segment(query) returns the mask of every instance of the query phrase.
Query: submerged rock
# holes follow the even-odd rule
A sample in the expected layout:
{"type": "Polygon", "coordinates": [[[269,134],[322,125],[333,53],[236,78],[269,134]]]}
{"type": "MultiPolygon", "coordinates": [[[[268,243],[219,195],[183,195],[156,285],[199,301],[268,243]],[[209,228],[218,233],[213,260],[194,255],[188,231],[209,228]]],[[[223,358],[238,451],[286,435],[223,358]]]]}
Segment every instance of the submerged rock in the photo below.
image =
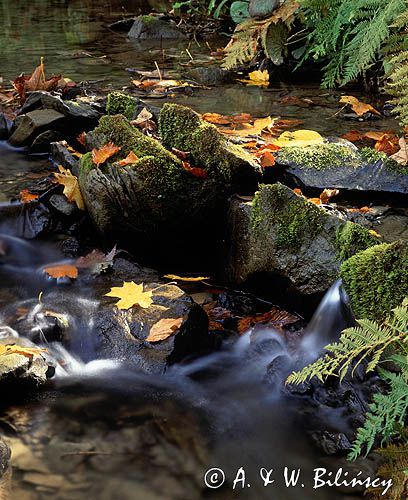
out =
{"type": "Polygon", "coordinates": [[[257,168],[250,157],[240,148],[230,145],[212,125],[205,124],[195,112],[182,106],[164,105],[160,115],[160,128],[164,146],[154,138],[148,137],[134,127],[122,116],[104,116],[95,130],[87,135],[88,148],[99,147],[111,141],[122,149],[103,167],[96,167],[89,152],[81,158],[80,185],[88,210],[97,228],[108,237],[116,237],[129,244],[132,237],[137,239],[137,249],[152,248],[159,252],[162,245],[157,242],[166,241],[166,253],[172,247],[180,247],[186,252],[185,242],[194,243],[192,233],[205,238],[204,228],[213,225],[212,230],[220,223],[219,211],[226,203],[228,196],[237,185],[254,186],[257,178],[257,168]],[[191,152],[191,165],[201,168],[199,177],[187,171],[181,160],[170,151],[173,147],[183,151],[191,152]],[[126,157],[132,150],[138,158],[135,164],[122,167],[114,162],[126,157]]]}
{"type": "Polygon", "coordinates": [[[250,0],[249,5],[249,13],[252,18],[265,18],[272,15],[275,9],[277,9],[281,3],[280,0],[250,0]]]}
{"type": "Polygon", "coordinates": [[[177,27],[169,22],[150,15],[144,15],[137,17],[128,33],[128,37],[132,40],[149,40],[172,39],[185,39],[186,37],[177,27]]]}
{"type": "Polygon", "coordinates": [[[378,239],[372,236],[367,229],[351,222],[345,221],[308,201],[303,197],[296,195],[292,190],[281,184],[263,186],[256,194],[252,202],[245,202],[239,199],[232,200],[229,215],[229,234],[227,242],[227,276],[231,282],[240,283],[260,272],[283,278],[288,289],[307,295],[311,295],[326,291],[337,278],[341,262],[357,252],[378,243],[378,239]]]}
{"type": "Polygon", "coordinates": [[[340,273],[346,290],[349,296],[352,309],[357,318],[382,319],[390,313],[391,309],[400,305],[404,298],[408,296],[408,241],[400,240],[389,244],[383,244],[370,248],[353,256],[342,264],[340,273]]]}
{"type": "Polygon", "coordinates": [[[389,158],[383,153],[379,153],[367,147],[360,151],[351,143],[343,142],[326,143],[304,147],[285,147],[277,155],[276,166],[284,168],[284,176],[294,181],[298,186],[323,189],[329,187],[350,190],[357,190],[408,194],[408,171],[389,158]]]}

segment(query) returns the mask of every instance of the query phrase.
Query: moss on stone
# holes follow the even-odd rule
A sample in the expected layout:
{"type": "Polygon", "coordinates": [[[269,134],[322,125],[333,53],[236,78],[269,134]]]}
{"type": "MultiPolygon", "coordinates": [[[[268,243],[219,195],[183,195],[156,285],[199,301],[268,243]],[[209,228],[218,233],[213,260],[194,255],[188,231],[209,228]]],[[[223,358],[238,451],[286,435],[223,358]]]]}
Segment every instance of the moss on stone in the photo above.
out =
{"type": "Polygon", "coordinates": [[[113,92],[107,95],[107,104],[106,108],[107,114],[112,115],[116,115],[120,114],[124,116],[128,119],[132,119],[135,112],[136,104],[135,98],[125,93],[119,92],[113,92]]]}
{"type": "Polygon", "coordinates": [[[338,256],[341,261],[347,260],[348,259],[359,251],[364,250],[379,243],[378,238],[372,235],[368,229],[358,224],[348,221],[344,225],[339,228],[336,234],[336,243],[338,250],[338,256]]]}
{"type": "Polygon", "coordinates": [[[340,274],[349,297],[353,311],[357,318],[364,318],[381,320],[390,312],[392,308],[397,307],[408,294],[408,241],[399,240],[389,244],[376,245],[356,254],[342,264],[340,274]]]}
{"type": "Polygon", "coordinates": [[[404,167],[400,164],[388,156],[383,152],[379,152],[372,148],[366,147],[361,149],[361,155],[366,162],[374,164],[380,161],[390,170],[403,174],[408,174],[408,167],[404,167]]]}
{"type": "Polygon", "coordinates": [[[252,203],[251,220],[251,229],[256,235],[265,230],[268,231],[272,225],[276,225],[277,236],[276,241],[277,245],[281,247],[286,247],[295,250],[301,246],[305,236],[309,238],[315,238],[322,230],[327,218],[326,212],[304,198],[296,195],[295,193],[290,193],[288,188],[279,183],[272,185],[265,185],[256,193],[252,203]]]}
{"type": "Polygon", "coordinates": [[[198,114],[191,109],[177,104],[166,103],[161,109],[159,121],[159,132],[162,143],[167,149],[175,148],[184,151],[190,151],[192,139],[192,135],[203,122],[198,114]]]}
{"type": "Polygon", "coordinates": [[[305,147],[289,147],[283,148],[279,153],[279,160],[290,163],[293,163],[302,167],[319,170],[332,167],[333,168],[346,166],[355,168],[361,165],[359,154],[348,147],[333,143],[312,145],[305,147]]]}

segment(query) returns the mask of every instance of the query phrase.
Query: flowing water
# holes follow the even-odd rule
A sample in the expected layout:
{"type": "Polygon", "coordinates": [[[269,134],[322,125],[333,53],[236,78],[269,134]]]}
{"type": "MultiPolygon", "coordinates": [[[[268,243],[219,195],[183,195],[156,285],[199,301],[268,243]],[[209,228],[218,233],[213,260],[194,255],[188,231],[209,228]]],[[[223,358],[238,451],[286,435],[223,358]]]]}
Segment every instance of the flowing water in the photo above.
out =
{"type": "MultiPolygon", "coordinates": [[[[300,394],[291,394],[283,388],[283,379],[292,368],[312,359],[351,322],[350,312],[339,282],[330,290],[313,317],[297,350],[289,349],[279,333],[271,329],[258,327],[244,335],[236,343],[208,356],[173,366],[162,376],[143,374],[114,359],[99,359],[95,354],[90,317],[99,306],[98,295],[89,283],[78,282],[73,285],[46,279],[43,270],[47,264],[59,262],[64,258],[54,242],[24,241],[6,224],[0,223],[0,335],[18,336],[23,332],[10,328],[10,311],[24,310],[28,319],[24,334],[40,345],[44,345],[56,363],[56,374],[50,387],[38,400],[20,402],[0,415],[0,427],[6,431],[16,465],[12,472],[13,499],[168,499],[230,498],[331,499],[348,497],[332,488],[313,489],[313,469],[322,466],[337,469],[334,461],[327,464],[310,440],[311,424],[346,434],[351,430],[340,408],[333,405],[325,415],[300,394]],[[70,340],[64,345],[47,337],[48,319],[39,292],[55,297],[51,307],[71,326],[70,340]],[[205,488],[204,475],[209,468],[223,468],[227,480],[222,488],[205,488]],[[296,487],[284,487],[283,467],[302,470],[302,479],[296,487]],[[264,488],[259,472],[262,468],[273,469],[275,482],[264,488]],[[233,489],[234,478],[242,466],[247,477],[233,489]]],[[[123,15],[148,12],[162,2],[138,0],[126,2],[126,13],[121,1],[3,0],[0,4],[1,75],[6,83],[23,71],[30,72],[44,55],[48,72],[64,74],[76,81],[94,82],[106,89],[129,85],[131,76],[127,69],[154,70],[154,60],[171,77],[184,78],[190,65],[208,65],[211,51],[226,42],[216,36],[208,44],[148,45],[131,44],[123,34],[110,31],[105,26],[123,15]]],[[[249,112],[254,116],[272,115],[303,120],[303,126],[327,134],[342,134],[354,126],[336,117],[339,93],[322,91],[315,85],[299,87],[281,83],[269,89],[251,88],[233,83],[170,97],[174,101],[189,105],[202,112],[238,113],[249,112]],[[288,95],[312,98],[316,105],[312,108],[281,105],[282,98],[288,95]]],[[[0,202],[7,202],[32,180],[53,169],[46,156],[29,154],[0,142],[0,202]]],[[[395,128],[393,120],[384,120],[380,123],[359,124],[360,129],[395,128]]]]}

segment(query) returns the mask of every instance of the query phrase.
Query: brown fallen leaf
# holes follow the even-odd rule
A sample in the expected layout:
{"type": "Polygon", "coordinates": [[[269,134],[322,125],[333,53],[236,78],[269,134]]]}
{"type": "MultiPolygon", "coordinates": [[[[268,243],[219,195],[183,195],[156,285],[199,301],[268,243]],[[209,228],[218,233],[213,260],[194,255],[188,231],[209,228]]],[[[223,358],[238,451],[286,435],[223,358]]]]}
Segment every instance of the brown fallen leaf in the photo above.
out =
{"type": "Polygon", "coordinates": [[[70,202],[74,202],[80,210],[85,210],[85,205],[79,185],[78,178],[71,173],[71,172],[60,165],[58,168],[60,173],[54,173],[54,175],[56,182],[64,186],[63,193],[70,202]]]}
{"type": "Polygon", "coordinates": [[[117,309],[125,310],[129,309],[136,305],[137,305],[143,308],[148,308],[153,303],[152,299],[153,291],[145,292],[143,290],[143,283],[137,284],[132,281],[130,282],[123,282],[123,285],[120,287],[112,287],[110,291],[105,295],[109,297],[116,297],[120,299],[115,305],[119,308],[117,309]]]}
{"type": "Polygon", "coordinates": [[[309,107],[315,103],[310,99],[306,98],[300,98],[297,96],[286,96],[282,98],[280,102],[282,105],[286,105],[302,107],[309,107]]]}
{"type": "Polygon", "coordinates": [[[185,170],[194,176],[198,178],[204,179],[208,178],[208,174],[206,170],[202,168],[196,167],[192,167],[189,162],[185,161],[182,161],[182,165],[184,169],[185,170]]]}
{"type": "Polygon", "coordinates": [[[276,161],[272,150],[268,149],[264,149],[260,151],[255,155],[259,160],[262,167],[262,168],[266,168],[274,166],[276,161]]]}
{"type": "Polygon", "coordinates": [[[39,196],[38,194],[31,193],[28,189],[24,189],[20,191],[20,199],[23,204],[30,203],[31,201],[35,201],[38,200],[39,196]]]}
{"type": "Polygon", "coordinates": [[[149,342],[156,342],[160,341],[165,340],[178,330],[183,322],[183,318],[182,317],[175,319],[171,318],[165,319],[160,320],[151,327],[148,337],[145,340],[149,342]]]}
{"type": "Polygon", "coordinates": [[[178,158],[182,160],[188,160],[190,156],[190,152],[187,152],[179,150],[175,148],[172,148],[171,150],[174,155],[178,158]]]}
{"type": "Polygon", "coordinates": [[[77,138],[76,138],[79,143],[84,146],[86,145],[86,133],[84,130],[82,133],[77,136],[77,138]]]}
{"type": "Polygon", "coordinates": [[[42,90],[43,91],[50,91],[55,89],[58,85],[59,80],[61,79],[61,75],[56,75],[52,76],[48,81],[45,76],[43,59],[41,56],[40,65],[34,69],[33,73],[29,76],[23,74],[16,78],[13,82],[13,86],[17,91],[20,97],[21,101],[24,101],[26,96],[26,92],[30,92],[42,90]]]}
{"type": "Polygon", "coordinates": [[[101,251],[96,249],[84,256],[79,257],[75,263],[78,268],[90,269],[92,273],[100,273],[112,266],[114,257],[115,257],[117,251],[115,246],[107,255],[101,251]]]}
{"type": "Polygon", "coordinates": [[[377,152],[383,152],[389,156],[394,154],[398,152],[399,148],[398,146],[399,138],[395,135],[384,133],[376,143],[374,147],[377,152]]]}
{"type": "Polygon", "coordinates": [[[319,197],[322,203],[324,204],[328,203],[329,200],[339,194],[339,190],[337,189],[329,189],[327,188],[323,190],[319,197]]]}
{"type": "Polygon", "coordinates": [[[98,166],[104,163],[121,149],[121,148],[117,146],[111,141],[98,149],[92,149],[92,155],[93,163],[98,166]]]}
{"type": "Polygon", "coordinates": [[[365,113],[370,112],[377,115],[381,116],[381,113],[372,106],[369,104],[364,103],[358,100],[356,97],[352,96],[342,96],[340,99],[340,103],[349,104],[354,112],[359,116],[363,116],[365,113]]]}
{"type": "Polygon", "coordinates": [[[118,165],[123,167],[128,165],[135,164],[139,159],[139,158],[132,150],[127,156],[127,157],[122,160],[118,162],[118,165]]]}
{"type": "Polygon", "coordinates": [[[49,266],[44,268],[44,272],[45,272],[51,277],[56,279],[68,277],[69,278],[76,279],[78,276],[78,269],[76,266],[68,264],[60,264],[62,265],[49,266]]]}
{"type": "Polygon", "coordinates": [[[203,120],[208,122],[209,123],[220,125],[228,125],[232,123],[230,119],[226,116],[216,113],[205,113],[201,116],[203,120]]]}
{"type": "Polygon", "coordinates": [[[253,326],[260,323],[263,324],[269,324],[275,328],[280,329],[285,326],[292,324],[298,321],[299,317],[289,313],[274,306],[271,310],[263,314],[258,315],[254,316],[250,316],[240,319],[238,323],[238,332],[243,333],[253,326]]]}
{"type": "Polygon", "coordinates": [[[149,120],[153,117],[153,114],[145,107],[144,107],[135,120],[132,120],[132,124],[135,125],[139,125],[149,120]]]}
{"type": "Polygon", "coordinates": [[[351,130],[345,134],[344,134],[340,137],[342,138],[354,143],[354,142],[358,142],[364,139],[365,135],[360,132],[356,130],[351,130]]]}
{"type": "Polygon", "coordinates": [[[404,166],[408,164],[408,146],[405,138],[403,137],[399,139],[399,144],[400,150],[390,157],[398,163],[404,166]]]}

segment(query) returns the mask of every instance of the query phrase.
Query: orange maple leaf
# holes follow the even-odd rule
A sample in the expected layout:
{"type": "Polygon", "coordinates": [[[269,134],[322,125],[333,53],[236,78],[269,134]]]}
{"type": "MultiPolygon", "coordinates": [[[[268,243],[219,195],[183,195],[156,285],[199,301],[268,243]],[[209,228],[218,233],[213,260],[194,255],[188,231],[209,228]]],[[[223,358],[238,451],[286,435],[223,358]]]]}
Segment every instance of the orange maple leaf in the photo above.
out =
{"type": "Polygon", "coordinates": [[[126,166],[131,164],[135,164],[139,159],[139,158],[132,150],[127,156],[127,157],[120,161],[118,163],[119,166],[126,166]]]}
{"type": "Polygon", "coordinates": [[[78,278],[78,271],[77,267],[69,264],[63,264],[59,265],[51,266],[44,268],[44,270],[50,277],[55,278],[62,278],[66,277],[74,279],[78,278]]]}
{"type": "Polygon", "coordinates": [[[356,97],[352,96],[343,96],[340,98],[340,102],[345,104],[349,104],[354,112],[359,116],[361,116],[368,112],[381,116],[381,113],[372,106],[369,104],[364,103],[358,100],[356,97]]]}
{"type": "Polygon", "coordinates": [[[32,201],[38,200],[39,196],[40,195],[36,194],[31,193],[28,189],[24,189],[20,191],[20,198],[22,203],[24,204],[28,203],[32,201]]]}
{"type": "Polygon", "coordinates": [[[203,179],[208,178],[208,174],[206,170],[198,167],[192,167],[189,162],[183,160],[182,164],[183,168],[188,172],[194,176],[203,179]]]}
{"type": "Polygon", "coordinates": [[[92,149],[92,158],[94,163],[98,166],[104,163],[122,148],[117,146],[111,141],[102,147],[98,149],[92,149]]]}

